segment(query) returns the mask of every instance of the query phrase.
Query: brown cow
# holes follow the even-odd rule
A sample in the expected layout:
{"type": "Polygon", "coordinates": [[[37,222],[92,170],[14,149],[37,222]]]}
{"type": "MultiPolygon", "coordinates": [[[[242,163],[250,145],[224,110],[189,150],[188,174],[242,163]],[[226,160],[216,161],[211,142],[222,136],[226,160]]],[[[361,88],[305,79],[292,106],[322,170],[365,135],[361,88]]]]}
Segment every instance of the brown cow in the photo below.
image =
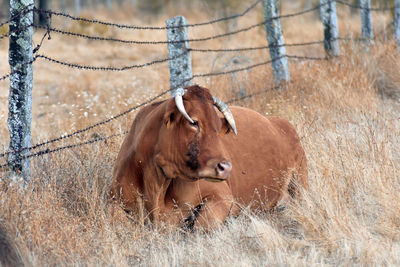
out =
{"type": "Polygon", "coordinates": [[[186,87],[186,93],[178,92],[175,98],[153,104],[142,109],[136,117],[129,133],[123,143],[116,161],[110,195],[121,202],[126,211],[135,211],[141,202],[154,222],[163,222],[177,226],[193,225],[205,228],[212,228],[224,221],[229,214],[238,214],[240,206],[251,204],[255,208],[272,209],[280,201],[286,201],[290,195],[295,196],[297,191],[295,184],[308,188],[306,157],[298,136],[292,125],[286,120],[274,117],[265,117],[254,111],[240,107],[231,107],[231,111],[219,100],[211,96],[207,89],[196,86],[186,87]],[[236,135],[236,124],[238,131],[236,135]]]}

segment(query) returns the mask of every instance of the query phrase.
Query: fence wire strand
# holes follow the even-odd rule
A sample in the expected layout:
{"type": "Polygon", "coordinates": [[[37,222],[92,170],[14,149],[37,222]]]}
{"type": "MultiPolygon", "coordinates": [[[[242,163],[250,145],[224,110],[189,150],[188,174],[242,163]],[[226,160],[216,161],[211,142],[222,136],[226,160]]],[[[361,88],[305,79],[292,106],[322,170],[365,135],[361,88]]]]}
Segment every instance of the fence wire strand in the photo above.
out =
{"type": "Polygon", "coordinates": [[[319,41],[306,42],[302,43],[284,44],[280,45],[278,44],[254,47],[231,48],[223,49],[211,49],[191,48],[187,49],[192,52],[199,52],[203,53],[212,52],[241,52],[258,50],[262,50],[271,48],[282,47],[296,47],[314,45],[319,44],[323,44],[325,40],[317,40],[319,41]]]}
{"type": "MultiPolygon", "coordinates": [[[[244,16],[256,7],[263,0],[258,0],[241,13],[228,16],[204,22],[188,24],[181,25],[175,26],[140,26],[134,25],[120,24],[98,20],[99,19],[92,19],[81,17],[74,16],[66,13],[49,10],[46,10],[34,7],[29,9],[28,7],[35,5],[33,4],[28,5],[27,8],[12,16],[10,19],[0,23],[0,27],[8,23],[18,17],[29,12],[43,13],[50,15],[65,17],[75,21],[81,21],[89,23],[98,24],[114,27],[122,29],[147,30],[164,30],[183,27],[195,27],[209,25],[224,21],[226,21],[244,16]]],[[[339,0],[331,0],[321,5],[321,4],[307,10],[302,11],[292,15],[298,16],[315,10],[319,8],[332,2],[335,2],[342,5],[345,5],[351,8],[358,9],[365,9],[373,11],[390,11],[394,10],[394,7],[384,7],[380,8],[376,7],[366,8],[362,7],[359,5],[355,5],[345,1],[339,0]]],[[[8,36],[8,34],[0,35],[0,39],[4,38],[8,36]]],[[[286,18],[286,14],[275,18],[274,19],[282,18],[286,18]]]]}
{"type": "Polygon", "coordinates": [[[43,13],[52,14],[52,15],[65,17],[75,21],[81,21],[89,23],[100,24],[102,25],[116,27],[122,29],[146,30],[164,30],[183,27],[195,27],[209,25],[245,16],[248,13],[258,5],[262,0],[257,0],[244,11],[242,13],[236,14],[229,16],[211,20],[210,21],[197,23],[180,25],[176,26],[141,26],[133,25],[119,24],[108,22],[102,21],[95,19],[91,19],[73,16],[72,15],[60,12],[56,12],[49,10],[37,9],[36,7],[35,11],[39,13],[43,13]]]}
{"type": "Polygon", "coordinates": [[[58,137],[36,144],[30,147],[25,147],[20,149],[16,151],[8,151],[1,154],[0,153],[0,158],[7,156],[7,155],[19,153],[28,150],[33,150],[43,146],[46,145],[61,141],[62,140],[70,138],[79,134],[83,133],[100,126],[106,124],[140,108],[149,104],[155,100],[161,97],[169,92],[169,90],[166,90],[161,93],[142,103],[126,110],[119,114],[115,116],[112,116],[107,119],[94,124],[84,128],[78,130],[65,135],[62,135],[58,137]]]}
{"type": "MultiPolygon", "coordinates": [[[[297,47],[314,45],[318,44],[322,44],[325,42],[322,40],[318,40],[316,41],[300,43],[296,43],[277,45],[271,45],[255,47],[230,48],[226,49],[212,49],[190,48],[183,52],[182,54],[169,58],[160,59],[140,64],[136,64],[128,66],[120,67],[114,67],[110,66],[106,67],[93,66],[89,65],[82,65],[74,63],[63,61],[59,59],[55,59],[49,56],[42,54],[37,54],[34,56],[33,61],[26,63],[22,63],[21,66],[28,64],[32,64],[38,58],[42,58],[50,62],[68,67],[79,69],[99,71],[123,71],[132,69],[145,67],[166,62],[180,57],[184,55],[189,52],[209,53],[216,52],[239,52],[259,50],[267,49],[277,47],[297,47]]],[[[345,41],[349,41],[353,40],[358,41],[362,41],[365,39],[359,38],[355,39],[355,38],[340,37],[333,40],[345,41]]],[[[4,80],[10,77],[11,73],[0,76],[0,81],[4,80]]],[[[35,49],[36,54],[41,45],[42,41],[35,49]]],[[[45,38],[46,34],[42,37],[42,40],[45,38]]]]}
{"type": "Polygon", "coordinates": [[[48,148],[28,155],[24,155],[19,159],[0,165],[0,170],[5,168],[11,165],[21,159],[27,159],[35,157],[39,157],[48,154],[61,151],[67,149],[72,149],[78,147],[82,147],[80,146],[96,143],[94,142],[106,141],[113,138],[124,135],[125,134],[129,132],[125,130],[125,132],[108,136],[106,137],[97,137],[87,141],[75,144],[72,144],[64,146],[51,149],[48,148]]]}
{"type": "Polygon", "coordinates": [[[163,63],[179,58],[187,54],[188,52],[189,51],[184,51],[184,52],[176,56],[168,58],[160,59],[149,62],[120,67],[109,67],[95,66],[83,65],[72,63],[66,62],[56,59],[50,57],[45,55],[39,54],[38,53],[37,58],[42,58],[50,62],[54,63],[73,68],[89,70],[100,71],[122,71],[141,68],[163,63]]]}
{"type": "MultiPolygon", "coordinates": [[[[269,60],[244,67],[225,71],[195,74],[191,77],[183,81],[181,85],[162,92],[142,103],[128,109],[122,112],[117,115],[65,135],[60,136],[16,151],[8,151],[0,154],[0,158],[25,151],[29,151],[76,136],[83,133],[122,117],[162,97],[169,92],[196,78],[210,77],[230,74],[250,70],[257,67],[266,65],[285,57],[294,60],[326,60],[328,57],[312,57],[292,55],[286,55],[269,60]]],[[[37,47],[34,52],[37,53],[46,35],[52,32],[84,38],[92,40],[109,41],[131,44],[162,44],[188,42],[201,42],[221,38],[248,31],[257,27],[261,26],[270,21],[298,16],[317,10],[322,6],[333,2],[353,8],[366,9],[373,11],[386,11],[395,9],[393,8],[365,8],[340,0],[333,0],[299,12],[268,18],[262,22],[233,31],[206,37],[174,41],[145,41],[125,40],[114,38],[87,35],[53,28],[48,25],[44,26],[30,25],[36,28],[45,29],[46,33],[37,47]]],[[[167,58],[156,60],[150,62],[121,67],[105,67],[82,65],[66,62],[41,54],[35,54],[33,58],[30,62],[22,63],[22,65],[31,64],[39,57],[51,62],[74,68],[91,70],[114,71],[120,71],[148,66],[169,61],[175,59],[184,55],[190,51],[197,52],[232,52],[251,51],[283,46],[303,46],[320,44],[325,41],[315,41],[311,42],[279,45],[222,49],[206,49],[194,48],[186,50],[181,54],[172,58],[167,58]]],[[[8,23],[22,14],[33,11],[50,15],[67,17],[72,20],[90,23],[95,23],[124,29],[145,30],[163,30],[181,27],[194,27],[213,24],[219,22],[241,17],[247,14],[259,4],[262,0],[258,0],[241,13],[204,22],[198,23],[175,26],[166,26],[162,27],[154,26],[142,26],[119,24],[92,19],[77,17],[65,13],[33,8],[28,8],[11,17],[10,20],[0,23],[0,27],[8,23]]],[[[58,147],[51,149],[48,148],[31,154],[21,156],[22,159],[37,157],[56,152],[110,139],[128,133],[127,132],[112,135],[105,137],[98,137],[84,142],[58,147]]],[[[258,95],[264,93],[271,89],[266,89],[261,91],[257,92],[227,101],[228,104],[258,95]]],[[[18,70],[0,77],[0,81],[9,78],[12,74],[18,70]]],[[[7,162],[6,164],[0,165],[0,170],[12,164],[15,162],[7,162]]],[[[0,35],[0,40],[8,36],[7,34],[0,35]]],[[[351,38],[338,38],[338,40],[348,40],[351,38]]]]}
{"type": "Polygon", "coordinates": [[[236,30],[224,33],[206,37],[180,40],[166,41],[148,41],[128,40],[109,37],[95,36],[57,29],[58,28],[35,25],[34,27],[42,29],[46,29],[56,33],[69,36],[73,36],[97,41],[108,41],[122,43],[126,44],[147,45],[172,44],[180,43],[185,42],[202,42],[221,38],[226,37],[248,31],[263,25],[268,22],[278,19],[296,17],[308,13],[312,12],[318,9],[322,6],[328,3],[324,3],[303,11],[293,13],[289,14],[272,17],[264,20],[264,21],[236,30]]]}
{"type": "Polygon", "coordinates": [[[289,55],[284,56],[280,57],[274,59],[240,68],[235,69],[227,71],[219,72],[214,72],[198,74],[195,74],[191,77],[183,81],[182,84],[174,88],[164,91],[159,94],[140,104],[128,109],[121,113],[115,116],[111,116],[111,117],[105,120],[101,121],[97,123],[65,135],[45,141],[46,142],[39,143],[30,147],[24,147],[19,150],[15,151],[10,151],[0,154],[0,158],[4,157],[10,154],[14,154],[22,152],[28,150],[33,150],[45,145],[61,141],[62,140],[70,138],[77,135],[88,131],[92,129],[108,123],[121,117],[127,115],[127,114],[151,103],[155,100],[160,98],[169,92],[196,78],[200,78],[217,76],[229,74],[249,70],[261,66],[269,64],[284,57],[292,59],[303,60],[325,60],[326,58],[307,57],[301,56],[289,55]]]}

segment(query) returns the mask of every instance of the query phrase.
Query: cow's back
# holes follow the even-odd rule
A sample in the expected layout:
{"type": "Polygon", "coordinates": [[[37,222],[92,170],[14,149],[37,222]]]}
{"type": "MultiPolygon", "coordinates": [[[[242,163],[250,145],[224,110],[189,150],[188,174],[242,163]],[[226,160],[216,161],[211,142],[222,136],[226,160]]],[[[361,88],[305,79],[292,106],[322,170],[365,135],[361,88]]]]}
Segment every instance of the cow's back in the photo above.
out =
{"type": "Polygon", "coordinates": [[[278,200],[282,197],[283,191],[287,191],[290,182],[293,177],[297,177],[298,181],[302,186],[307,187],[307,165],[304,151],[301,146],[299,138],[294,128],[287,120],[275,117],[265,117],[254,111],[245,108],[237,107],[230,107],[235,118],[239,135],[230,135],[223,139],[231,157],[233,167],[229,183],[234,197],[240,204],[245,205],[253,202],[257,207],[262,201],[262,207],[268,209],[275,205],[278,200]]]}

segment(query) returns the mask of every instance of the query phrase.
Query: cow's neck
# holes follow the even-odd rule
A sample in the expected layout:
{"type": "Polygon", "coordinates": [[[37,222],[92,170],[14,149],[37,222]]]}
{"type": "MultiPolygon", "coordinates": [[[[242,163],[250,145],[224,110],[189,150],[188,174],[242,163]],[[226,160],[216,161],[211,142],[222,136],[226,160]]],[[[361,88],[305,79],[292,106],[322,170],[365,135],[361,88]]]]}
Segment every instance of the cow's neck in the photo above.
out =
{"type": "Polygon", "coordinates": [[[155,169],[151,170],[154,174],[149,176],[145,175],[145,177],[152,177],[152,180],[144,183],[145,185],[145,197],[147,201],[147,208],[151,214],[155,222],[160,221],[161,214],[166,212],[166,209],[170,209],[166,205],[165,200],[167,191],[171,183],[171,179],[166,177],[163,172],[161,168],[154,164],[154,168],[155,169]]]}

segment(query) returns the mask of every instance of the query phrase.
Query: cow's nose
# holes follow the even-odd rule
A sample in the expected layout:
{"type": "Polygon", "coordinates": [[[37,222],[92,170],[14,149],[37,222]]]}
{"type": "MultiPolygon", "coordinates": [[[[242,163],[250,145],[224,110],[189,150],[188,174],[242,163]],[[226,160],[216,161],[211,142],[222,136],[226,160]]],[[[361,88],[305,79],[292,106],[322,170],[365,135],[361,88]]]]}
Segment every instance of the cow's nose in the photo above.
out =
{"type": "Polygon", "coordinates": [[[225,179],[229,178],[230,173],[232,169],[232,164],[229,162],[220,162],[217,164],[216,171],[217,177],[222,178],[220,179],[225,179]]]}

